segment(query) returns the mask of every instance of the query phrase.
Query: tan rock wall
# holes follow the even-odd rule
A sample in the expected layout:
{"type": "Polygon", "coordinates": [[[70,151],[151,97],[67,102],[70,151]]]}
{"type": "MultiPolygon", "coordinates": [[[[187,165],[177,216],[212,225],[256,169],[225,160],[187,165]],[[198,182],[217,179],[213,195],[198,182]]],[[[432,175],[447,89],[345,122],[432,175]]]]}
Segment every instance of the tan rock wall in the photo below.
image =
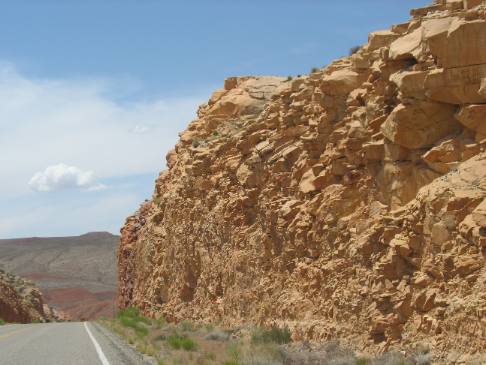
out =
{"type": "Polygon", "coordinates": [[[164,315],[171,320],[220,321],[229,325],[287,323],[296,339],[342,339],[364,350],[375,351],[427,341],[438,354],[483,351],[486,338],[485,256],[486,229],[483,222],[486,176],[486,158],[483,153],[481,77],[468,77],[468,72],[484,59],[482,49],[469,51],[467,45],[481,45],[486,7],[461,3],[442,2],[412,11],[413,21],[370,35],[370,43],[348,58],[343,58],[310,75],[290,80],[271,77],[230,78],[198,112],[198,119],[191,123],[167,158],[169,169],[160,174],[153,197],[124,225],[119,253],[120,306],[136,305],[149,315],[164,315]],[[464,57],[457,57],[451,49],[464,50],[464,57]],[[465,67],[458,77],[447,77],[465,67]],[[450,35],[452,43],[440,43],[450,35]],[[475,37],[467,36],[474,26],[475,37]]]}

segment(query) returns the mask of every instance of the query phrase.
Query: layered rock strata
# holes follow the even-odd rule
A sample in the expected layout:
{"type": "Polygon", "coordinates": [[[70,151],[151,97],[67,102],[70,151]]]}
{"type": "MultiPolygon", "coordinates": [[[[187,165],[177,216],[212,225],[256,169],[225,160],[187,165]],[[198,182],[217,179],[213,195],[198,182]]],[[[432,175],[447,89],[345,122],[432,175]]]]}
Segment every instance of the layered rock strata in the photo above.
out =
{"type": "Polygon", "coordinates": [[[412,20],[369,35],[369,42],[350,57],[340,59],[310,75],[293,79],[269,77],[230,78],[198,111],[198,119],[191,123],[167,158],[167,168],[157,179],[154,195],[124,225],[119,252],[119,306],[139,306],[147,315],[163,315],[172,320],[220,321],[231,326],[245,323],[289,325],[295,339],[344,339],[364,350],[381,351],[397,343],[403,346],[425,341],[439,354],[483,352],[486,341],[486,120],[486,4],[481,1],[446,0],[412,11],[412,20]]]}
{"type": "Polygon", "coordinates": [[[63,314],[52,309],[45,304],[41,293],[31,282],[9,273],[0,270],[0,319],[6,322],[25,323],[54,321],[64,319],[63,314]]]}

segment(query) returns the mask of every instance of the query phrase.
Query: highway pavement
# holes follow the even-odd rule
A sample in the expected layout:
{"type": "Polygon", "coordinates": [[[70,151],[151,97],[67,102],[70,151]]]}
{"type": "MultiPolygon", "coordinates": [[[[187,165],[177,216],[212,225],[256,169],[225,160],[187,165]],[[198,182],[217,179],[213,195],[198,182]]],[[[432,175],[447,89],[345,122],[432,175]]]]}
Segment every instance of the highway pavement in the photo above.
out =
{"type": "Polygon", "coordinates": [[[148,364],[152,363],[120,340],[117,336],[97,323],[89,322],[65,322],[61,323],[33,324],[12,324],[0,326],[0,365],[119,365],[129,365],[148,364]]]}

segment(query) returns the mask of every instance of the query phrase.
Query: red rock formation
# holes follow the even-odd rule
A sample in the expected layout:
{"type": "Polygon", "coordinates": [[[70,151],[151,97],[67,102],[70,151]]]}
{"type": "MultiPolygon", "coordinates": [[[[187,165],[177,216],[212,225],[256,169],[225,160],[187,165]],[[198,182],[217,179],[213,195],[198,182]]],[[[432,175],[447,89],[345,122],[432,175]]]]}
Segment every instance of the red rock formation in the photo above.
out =
{"type": "Polygon", "coordinates": [[[119,252],[119,306],[136,305],[149,315],[163,314],[173,320],[221,321],[232,326],[244,323],[288,324],[295,339],[344,339],[364,350],[383,350],[394,344],[407,345],[422,341],[429,343],[438,353],[483,351],[486,340],[486,162],[483,106],[486,102],[486,5],[475,1],[450,0],[412,11],[413,20],[370,35],[369,43],[354,54],[310,75],[290,80],[275,78],[230,78],[198,112],[198,120],[192,122],[167,157],[168,169],[159,175],[153,197],[124,225],[119,252]]]}
{"type": "Polygon", "coordinates": [[[52,321],[53,320],[61,319],[61,313],[57,312],[45,305],[42,295],[38,289],[34,287],[31,283],[21,278],[11,274],[8,274],[0,270],[0,319],[9,322],[24,323],[52,321]]]}

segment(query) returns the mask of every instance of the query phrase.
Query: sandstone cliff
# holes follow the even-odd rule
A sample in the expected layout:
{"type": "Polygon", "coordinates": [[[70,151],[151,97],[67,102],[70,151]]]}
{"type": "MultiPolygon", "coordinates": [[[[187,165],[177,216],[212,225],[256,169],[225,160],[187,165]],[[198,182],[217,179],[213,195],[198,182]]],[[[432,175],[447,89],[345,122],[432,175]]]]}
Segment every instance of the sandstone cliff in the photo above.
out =
{"type": "Polygon", "coordinates": [[[0,269],[0,319],[7,322],[25,323],[53,321],[61,319],[62,315],[58,312],[45,305],[41,292],[30,282],[12,274],[6,273],[0,269]]]}
{"type": "Polygon", "coordinates": [[[354,54],[309,75],[289,80],[275,77],[232,77],[198,110],[198,119],[191,123],[167,158],[168,169],[159,175],[152,200],[143,204],[138,212],[126,220],[119,249],[119,306],[137,305],[148,315],[162,314],[173,320],[221,321],[229,325],[248,323],[289,325],[295,339],[345,339],[361,349],[378,352],[396,344],[404,346],[421,341],[429,343],[437,353],[472,353],[484,350],[486,339],[486,84],[486,3],[476,0],[441,0],[425,8],[413,9],[411,21],[369,34],[369,42],[354,54]]]}

